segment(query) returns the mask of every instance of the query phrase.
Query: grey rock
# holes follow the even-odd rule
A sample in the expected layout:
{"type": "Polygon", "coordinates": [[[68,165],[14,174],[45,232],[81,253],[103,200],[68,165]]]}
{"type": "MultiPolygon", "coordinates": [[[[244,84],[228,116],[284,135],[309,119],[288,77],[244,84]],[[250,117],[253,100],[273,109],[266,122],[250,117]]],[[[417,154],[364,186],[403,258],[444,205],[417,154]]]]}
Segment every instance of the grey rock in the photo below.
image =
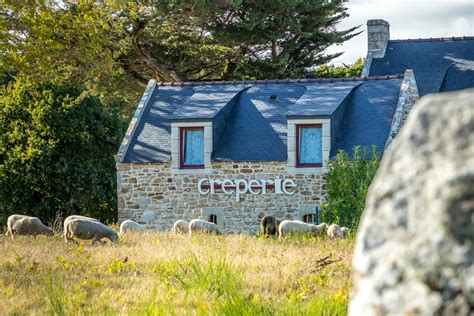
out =
{"type": "Polygon", "coordinates": [[[413,109],[406,123],[385,154],[379,170],[369,191],[357,238],[353,264],[354,289],[349,308],[350,315],[474,315],[474,90],[465,90],[457,93],[431,95],[421,99],[413,109]]]}

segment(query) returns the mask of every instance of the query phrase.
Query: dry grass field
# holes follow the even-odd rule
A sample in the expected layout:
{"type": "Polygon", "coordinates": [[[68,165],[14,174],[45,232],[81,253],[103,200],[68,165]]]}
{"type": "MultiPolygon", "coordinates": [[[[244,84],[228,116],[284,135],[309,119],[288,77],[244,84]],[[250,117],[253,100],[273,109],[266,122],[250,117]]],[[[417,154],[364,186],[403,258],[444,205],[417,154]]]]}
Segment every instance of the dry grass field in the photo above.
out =
{"type": "Polygon", "coordinates": [[[117,245],[90,245],[89,241],[76,245],[66,245],[61,237],[17,237],[15,241],[0,235],[0,310],[2,315],[201,315],[346,315],[350,286],[350,263],[353,251],[353,240],[332,240],[308,238],[292,238],[282,241],[276,239],[245,236],[176,236],[164,233],[147,233],[126,235],[117,245]]]}

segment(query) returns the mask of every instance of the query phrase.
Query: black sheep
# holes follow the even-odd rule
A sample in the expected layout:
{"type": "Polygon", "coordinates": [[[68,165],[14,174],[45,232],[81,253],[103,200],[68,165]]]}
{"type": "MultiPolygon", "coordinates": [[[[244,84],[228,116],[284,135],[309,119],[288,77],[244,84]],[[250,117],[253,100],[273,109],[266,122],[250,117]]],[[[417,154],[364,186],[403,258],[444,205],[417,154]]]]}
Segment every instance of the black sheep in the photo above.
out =
{"type": "Polygon", "coordinates": [[[261,222],[261,226],[263,234],[264,235],[276,235],[278,230],[278,226],[281,222],[276,218],[272,216],[268,215],[267,215],[262,218],[261,222]]]}

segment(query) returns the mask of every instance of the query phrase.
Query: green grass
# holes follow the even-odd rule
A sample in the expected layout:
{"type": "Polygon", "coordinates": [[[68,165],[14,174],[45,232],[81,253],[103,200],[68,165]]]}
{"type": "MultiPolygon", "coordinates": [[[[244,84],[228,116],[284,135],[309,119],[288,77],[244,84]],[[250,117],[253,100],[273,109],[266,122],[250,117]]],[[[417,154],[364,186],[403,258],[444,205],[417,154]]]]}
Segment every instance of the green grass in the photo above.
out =
{"type": "Polygon", "coordinates": [[[346,315],[350,286],[350,263],[353,250],[353,240],[329,240],[314,238],[291,238],[281,241],[270,238],[258,238],[246,236],[209,236],[203,235],[194,237],[147,233],[128,235],[116,245],[103,245],[91,246],[88,242],[78,245],[66,245],[59,236],[34,238],[20,237],[13,241],[4,236],[0,236],[0,308],[2,314],[19,315],[118,315],[346,315]]]}

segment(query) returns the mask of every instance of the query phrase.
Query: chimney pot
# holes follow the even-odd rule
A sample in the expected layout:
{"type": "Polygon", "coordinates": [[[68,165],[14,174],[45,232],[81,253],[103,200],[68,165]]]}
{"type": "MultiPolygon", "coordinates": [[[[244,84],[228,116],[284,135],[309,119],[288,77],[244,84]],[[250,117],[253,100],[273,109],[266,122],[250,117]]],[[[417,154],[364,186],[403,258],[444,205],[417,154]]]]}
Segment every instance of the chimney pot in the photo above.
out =
{"type": "Polygon", "coordinates": [[[375,19],[373,20],[368,20],[367,23],[368,45],[368,53],[372,55],[373,58],[383,58],[385,54],[387,45],[390,38],[390,26],[388,22],[384,20],[380,19],[375,19]]]}

